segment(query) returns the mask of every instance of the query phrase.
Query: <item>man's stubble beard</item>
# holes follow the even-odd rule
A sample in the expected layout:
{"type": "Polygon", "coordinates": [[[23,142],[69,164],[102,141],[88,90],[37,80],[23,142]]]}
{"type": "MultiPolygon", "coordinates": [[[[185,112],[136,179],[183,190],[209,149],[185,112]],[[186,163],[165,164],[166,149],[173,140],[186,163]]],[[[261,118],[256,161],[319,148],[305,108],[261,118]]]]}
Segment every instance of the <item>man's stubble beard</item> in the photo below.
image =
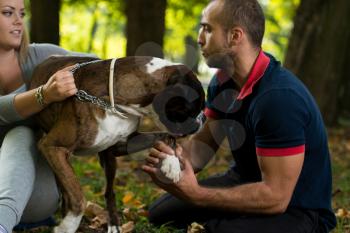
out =
{"type": "Polygon", "coordinates": [[[234,73],[234,66],[233,62],[234,58],[234,54],[233,54],[226,51],[224,52],[216,53],[211,55],[206,58],[206,62],[209,67],[212,68],[222,69],[228,71],[230,72],[228,73],[234,73]]]}

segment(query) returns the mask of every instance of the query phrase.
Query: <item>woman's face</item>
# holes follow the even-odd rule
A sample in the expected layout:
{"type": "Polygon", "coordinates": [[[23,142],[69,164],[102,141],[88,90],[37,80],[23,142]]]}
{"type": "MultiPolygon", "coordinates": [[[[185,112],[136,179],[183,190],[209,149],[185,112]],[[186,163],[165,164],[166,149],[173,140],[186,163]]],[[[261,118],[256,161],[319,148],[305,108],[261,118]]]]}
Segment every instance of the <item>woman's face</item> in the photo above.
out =
{"type": "Polygon", "coordinates": [[[25,15],[24,2],[23,0],[0,0],[0,49],[17,49],[20,45],[24,29],[23,23],[23,19],[25,15]]]}

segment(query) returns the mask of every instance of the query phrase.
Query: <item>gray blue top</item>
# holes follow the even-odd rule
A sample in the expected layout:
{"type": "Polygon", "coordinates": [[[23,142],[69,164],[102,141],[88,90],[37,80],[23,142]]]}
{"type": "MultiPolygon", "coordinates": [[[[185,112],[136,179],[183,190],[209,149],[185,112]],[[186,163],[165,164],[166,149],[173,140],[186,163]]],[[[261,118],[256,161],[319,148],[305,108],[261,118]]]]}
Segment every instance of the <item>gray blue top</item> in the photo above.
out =
{"type": "Polygon", "coordinates": [[[27,85],[29,84],[34,68],[50,56],[55,55],[81,55],[83,54],[69,52],[55,45],[49,44],[30,44],[28,51],[28,56],[25,62],[20,65],[22,76],[24,83],[21,87],[9,94],[5,95],[0,95],[0,146],[4,137],[9,130],[15,126],[20,125],[32,125],[33,121],[29,118],[30,119],[24,119],[19,115],[14,106],[14,98],[16,94],[24,92],[27,90],[27,85]]]}

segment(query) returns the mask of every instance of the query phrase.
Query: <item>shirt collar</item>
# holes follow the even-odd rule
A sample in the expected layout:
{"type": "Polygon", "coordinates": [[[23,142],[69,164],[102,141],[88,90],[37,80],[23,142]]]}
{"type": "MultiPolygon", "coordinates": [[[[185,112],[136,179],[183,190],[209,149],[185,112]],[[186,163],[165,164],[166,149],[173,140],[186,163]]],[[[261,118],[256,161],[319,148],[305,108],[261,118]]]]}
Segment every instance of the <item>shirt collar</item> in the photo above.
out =
{"type": "MultiPolygon", "coordinates": [[[[270,58],[261,50],[257,58],[249,75],[246,82],[243,86],[238,96],[237,95],[237,100],[242,100],[246,97],[251,94],[255,85],[263,76],[270,62],[270,58]]],[[[219,70],[216,75],[220,83],[221,84],[222,84],[230,79],[230,78],[223,70],[219,70]]]]}

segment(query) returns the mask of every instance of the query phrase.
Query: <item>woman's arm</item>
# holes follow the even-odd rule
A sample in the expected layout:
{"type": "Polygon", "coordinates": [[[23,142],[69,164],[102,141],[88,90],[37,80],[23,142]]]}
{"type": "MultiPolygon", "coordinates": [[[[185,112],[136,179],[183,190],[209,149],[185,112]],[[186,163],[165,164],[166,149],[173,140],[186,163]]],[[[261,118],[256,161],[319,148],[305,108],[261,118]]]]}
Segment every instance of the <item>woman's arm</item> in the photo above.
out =
{"type": "Polygon", "coordinates": [[[25,118],[30,116],[40,111],[47,105],[54,102],[61,101],[73,95],[78,91],[75,85],[73,75],[70,71],[74,66],[70,66],[58,71],[53,75],[50,78],[44,86],[42,91],[43,97],[43,101],[44,105],[39,102],[36,96],[36,92],[38,88],[21,93],[15,96],[14,101],[14,105],[16,110],[21,117],[25,118]]]}
{"type": "MultiPolygon", "coordinates": [[[[21,89],[21,93],[11,93],[0,97],[0,125],[5,125],[22,120],[42,110],[44,106],[41,106],[37,101],[35,95],[36,89],[24,92],[21,89]]],[[[24,83],[29,84],[34,68],[43,61],[52,55],[68,55],[91,56],[91,54],[87,54],[71,52],[52,44],[31,44],[29,48],[28,55],[26,62],[20,65],[21,67],[24,83]]],[[[75,94],[75,86],[71,79],[72,77],[70,73],[65,70],[66,72],[60,71],[53,75],[44,87],[43,89],[43,93],[45,104],[49,104],[49,103],[62,100],[70,96],[75,94]]]]}

